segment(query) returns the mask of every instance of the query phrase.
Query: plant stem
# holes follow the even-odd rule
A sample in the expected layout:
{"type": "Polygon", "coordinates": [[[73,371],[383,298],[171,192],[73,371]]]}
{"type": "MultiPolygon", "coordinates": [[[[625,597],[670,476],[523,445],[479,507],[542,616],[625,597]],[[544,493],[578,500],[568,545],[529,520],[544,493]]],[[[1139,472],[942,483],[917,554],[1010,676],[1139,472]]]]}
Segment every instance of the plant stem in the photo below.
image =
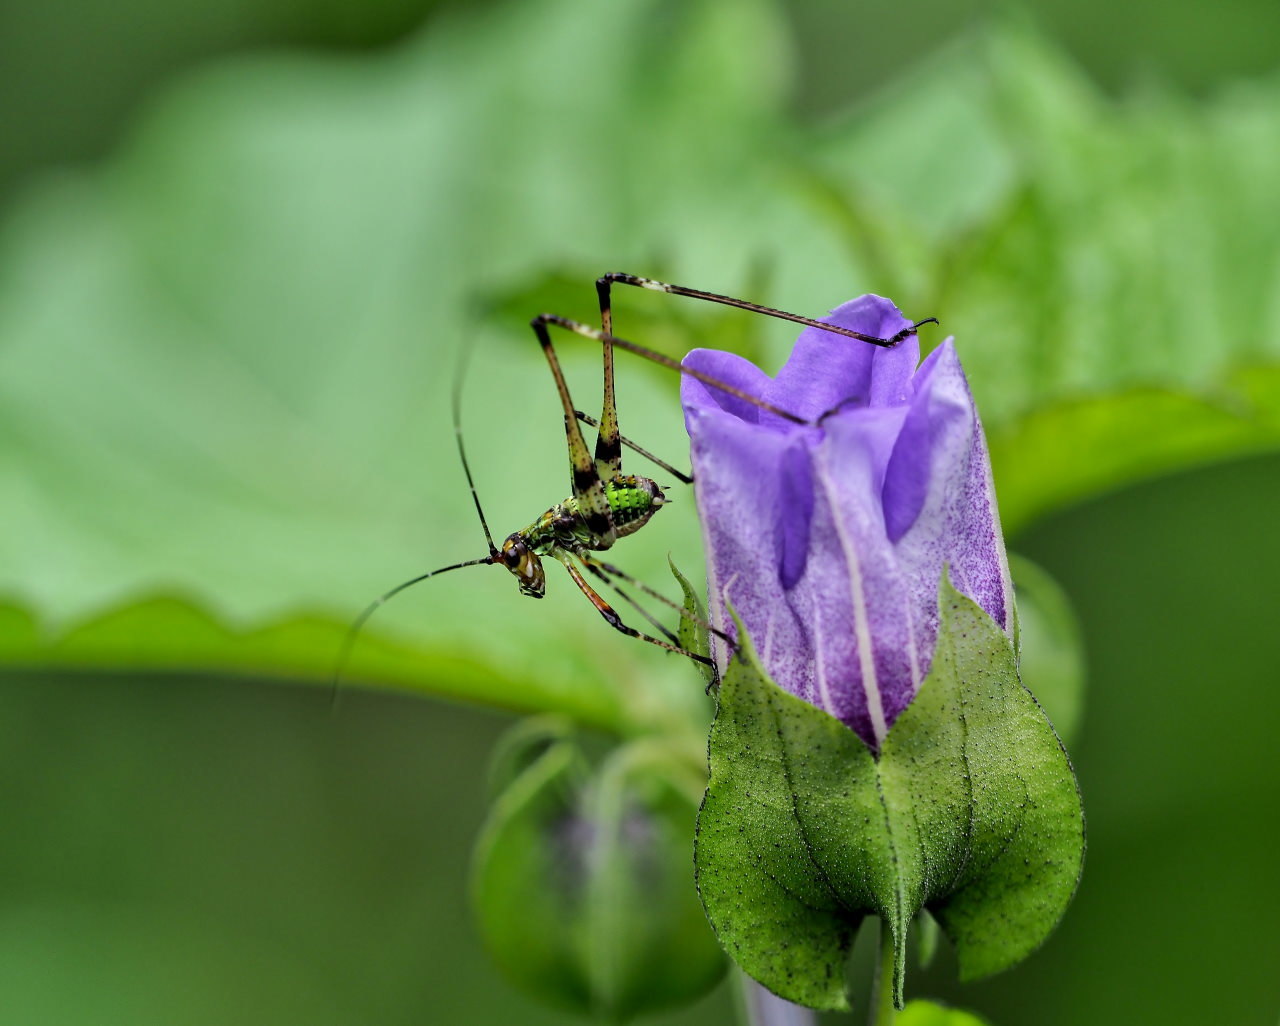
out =
{"type": "Polygon", "coordinates": [[[887,923],[881,919],[879,926],[880,941],[871,1013],[870,1026],[892,1026],[896,1018],[896,1010],[894,1002],[894,972],[895,948],[893,935],[887,923]]]}

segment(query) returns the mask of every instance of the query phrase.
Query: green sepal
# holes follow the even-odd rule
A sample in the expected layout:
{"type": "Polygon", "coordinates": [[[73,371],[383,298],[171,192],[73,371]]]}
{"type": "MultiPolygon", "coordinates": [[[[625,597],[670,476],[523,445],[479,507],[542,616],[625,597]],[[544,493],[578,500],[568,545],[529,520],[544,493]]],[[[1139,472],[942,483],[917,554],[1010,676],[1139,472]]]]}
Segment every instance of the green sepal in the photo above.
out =
{"type": "MultiPolygon", "coordinates": [[[[684,609],[688,615],[680,617],[677,635],[681,647],[697,654],[709,657],[710,653],[705,606],[696,590],[677,567],[672,559],[668,556],[668,563],[672,573],[682,589],[684,609]]],[[[716,674],[713,666],[697,663],[698,668],[705,682],[710,685],[716,681],[716,674]]]]}
{"type": "Polygon", "coordinates": [[[701,910],[691,878],[688,845],[703,777],[697,763],[657,741],[639,740],[613,750],[593,767],[580,740],[559,721],[543,719],[517,725],[496,751],[493,779],[506,785],[494,803],[473,855],[472,896],[479,928],[494,959],[515,984],[552,1005],[615,1022],[696,999],[717,983],[727,964],[701,910]]]}
{"type": "Polygon", "coordinates": [[[750,976],[789,1001],[820,1009],[846,1010],[845,965],[856,929],[867,914],[879,915],[894,936],[894,1002],[902,1008],[907,928],[922,907],[927,907],[957,950],[961,979],[975,979],[1010,967],[1036,949],[1061,918],[1078,881],[1084,847],[1083,817],[1077,785],[1065,752],[1044,713],[1018,679],[1012,642],[986,613],[952,587],[945,574],[940,587],[940,628],[932,668],[915,699],[890,730],[877,756],[841,721],[778,688],[764,672],[748,642],[724,676],[709,746],[710,780],[699,818],[695,862],[703,906],[723,946],[750,976]]]}

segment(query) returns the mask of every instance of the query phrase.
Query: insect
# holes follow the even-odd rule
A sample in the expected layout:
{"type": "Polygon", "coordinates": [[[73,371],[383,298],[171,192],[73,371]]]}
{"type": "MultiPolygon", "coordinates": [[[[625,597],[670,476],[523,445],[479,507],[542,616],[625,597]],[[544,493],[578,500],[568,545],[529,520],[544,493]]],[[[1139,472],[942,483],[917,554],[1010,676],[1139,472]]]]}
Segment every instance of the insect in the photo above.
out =
{"type": "MultiPolygon", "coordinates": [[[[547,582],[543,560],[553,559],[564,567],[572,581],[612,628],[627,635],[710,666],[710,658],[682,647],[676,635],[654,618],[621,586],[634,587],[689,619],[694,614],[597,555],[645,526],[667,501],[662,488],[651,478],[622,472],[622,448],[628,447],[688,485],[694,480],[620,434],[614,387],[614,349],[620,348],[695,379],[799,425],[811,422],[668,357],[613,334],[611,290],[616,283],[716,303],[821,329],[880,347],[892,347],[935,318],[918,321],[889,338],[881,338],[743,300],[615,271],[596,280],[601,319],[601,329],[545,312],[532,319],[531,326],[550,367],[563,408],[570,469],[571,494],[523,528],[509,534],[499,547],[492,537],[470,471],[461,433],[457,385],[454,390],[454,427],[460,458],[489,549],[487,555],[423,573],[389,590],[371,603],[350,627],[339,661],[339,676],[358,632],[377,608],[403,590],[435,576],[475,565],[502,565],[515,577],[522,595],[543,598],[547,582]],[[575,408],[550,336],[553,326],[603,345],[603,409],[598,421],[575,408]],[[588,573],[634,607],[662,638],[629,626],[587,578],[588,573]],[[580,426],[584,423],[598,430],[594,453],[588,447],[580,426]]],[[[726,641],[732,643],[722,631],[697,621],[726,641]]]]}

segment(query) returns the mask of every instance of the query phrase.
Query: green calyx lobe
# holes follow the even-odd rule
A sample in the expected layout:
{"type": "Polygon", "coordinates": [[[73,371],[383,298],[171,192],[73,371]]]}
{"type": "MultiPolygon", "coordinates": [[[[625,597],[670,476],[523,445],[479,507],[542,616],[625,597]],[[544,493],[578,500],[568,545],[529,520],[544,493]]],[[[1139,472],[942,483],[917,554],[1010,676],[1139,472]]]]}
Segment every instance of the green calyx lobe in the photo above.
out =
{"type": "Polygon", "coordinates": [[[777,687],[766,675],[748,644],[724,675],[709,745],[710,780],[699,818],[695,862],[701,899],[722,945],[748,974],[789,1001],[820,1009],[846,1010],[845,966],[855,933],[867,915],[880,916],[894,937],[894,1002],[902,1008],[907,930],[919,910],[926,907],[956,949],[962,980],[979,978],[1009,968],[1038,948],[1062,916],[1076,888],[1084,851],[1083,809],[1070,763],[1048,719],[1018,678],[1015,652],[1008,637],[983,610],[952,587],[945,574],[940,587],[940,627],[933,665],[913,703],[894,723],[877,757],[845,724],[777,687]]]}

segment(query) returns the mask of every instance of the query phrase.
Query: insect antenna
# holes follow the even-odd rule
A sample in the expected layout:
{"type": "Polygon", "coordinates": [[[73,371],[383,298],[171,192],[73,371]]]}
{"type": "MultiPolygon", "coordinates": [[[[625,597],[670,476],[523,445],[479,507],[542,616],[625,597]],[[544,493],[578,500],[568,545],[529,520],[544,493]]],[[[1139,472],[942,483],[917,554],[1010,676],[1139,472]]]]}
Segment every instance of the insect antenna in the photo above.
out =
{"type": "Polygon", "coordinates": [[[331,687],[331,710],[336,707],[340,683],[357,639],[365,624],[377,609],[393,597],[410,587],[433,577],[461,568],[478,565],[491,564],[494,560],[494,554],[450,565],[419,575],[400,584],[382,594],[367,606],[351,624],[346,631],[335,667],[331,687]]]}
{"type": "Polygon", "coordinates": [[[352,623],[345,634],[333,675],[330,708],[335,707],[340,683],[355,643],[364,625],[377,609],[391,598],[410,587],[435,576],[461,568],[495,562],[498,554],[480,502],[466,455],[461,424],[461,393],[470,354],[469,350],[464,349],[459,359],[451,393],[452,419],[458,451],[473,502],[484,532],[489,552],[488,556],[450,565],[415,577],[400,584],[381,595],[367,606],[352,623]]]}
{"type": "Polygon", "coordinates": [[[461,393],[466,370],[469,364],[470,351],[464,349],[459,361],[453,384],[451,401],[454,432],[460,459],[468,484],[471,496],[485,535],[490,557],[496,556],[497,551],[479,499],[465,450],[461,421],[461,393]]]}

